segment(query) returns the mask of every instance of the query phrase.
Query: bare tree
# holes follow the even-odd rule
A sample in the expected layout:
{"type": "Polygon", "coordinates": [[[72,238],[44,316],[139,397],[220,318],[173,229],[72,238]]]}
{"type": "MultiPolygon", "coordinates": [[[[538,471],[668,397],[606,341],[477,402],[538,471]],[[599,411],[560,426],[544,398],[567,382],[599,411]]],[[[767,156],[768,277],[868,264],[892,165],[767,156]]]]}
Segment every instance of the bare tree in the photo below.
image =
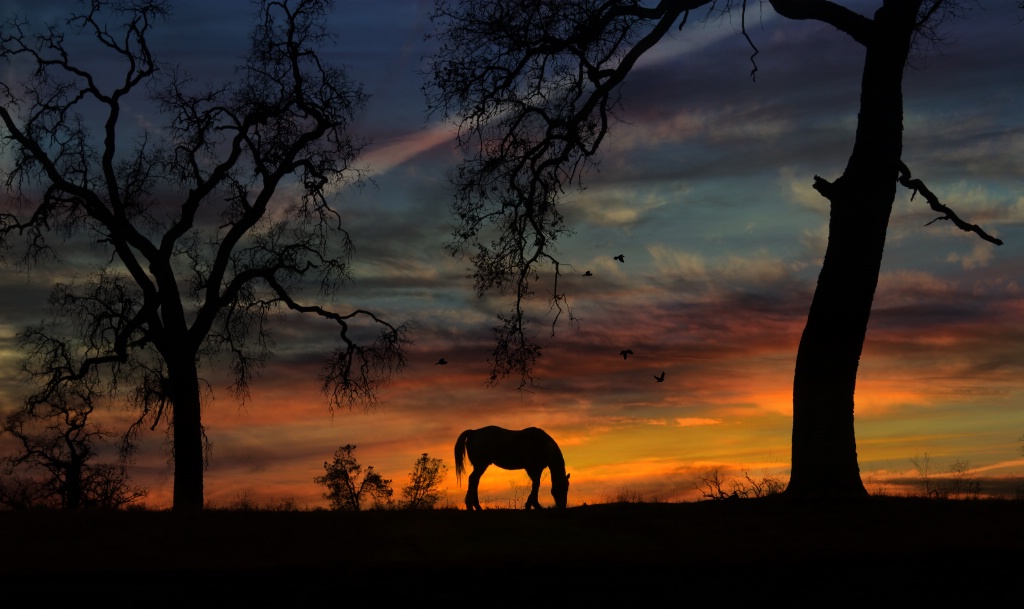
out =
{"type": "Polygon", "coordinates": [[[20,445],[19,450],[1,460],[4,482],[0,491],[0,505],[19,508],[32,507],[55,507],[74,510],[83,507],[121,508],[146,496],[146,489],[132,484],[129,478],[127,461],[123,458],[116,462],[96,463],[97,446],[116,434],[89,420],[95,410],[96,392],[86,383],[78,383],[74,389],[55,397],[53,401],[38,403],[29,402],[6,417],[0,431],[14,437],[20,445]]]}
{"type": "MultiPolygon", "coordinates": [[[[746,0],[529,0],[511,1],[437,0],[434,16],[440,48],[433,57],[426,91],[430,108],[455,123],[466,158],[454,175],[455,194],[452,210],[456,224],[449,248],[453,254],[468,253],[474,264],[476,291],[498,290],[515,295],[511,311],[500,316],[491,380],[517,375],[522,385],[529,381],[540,350],[528,327],[524,304],[534,293],[542,269],[553,269],[554,281],[546,291],[550,304],[559,314],[573,315],[558,282],[561,266],[553,245],[569,231],[559,210],[565,191],[579,184],[593,162],[620,106],[619,88],[638,60],[674,27],[682,28],[691,10],[740,11],[741,32],[746,36],[746,0]]],[[[938,21],[960,14],[958,0],[884,0],[870,17],[828,0],[769,0],[771,6],[782,18],[826,22],[865,48],[860,110],[853,149],[843,175],[831,181],[815,176],[814,187],[831,205],[828,246],[795,363],[791,495],[858,497],[867,494],[859,475],[853,420],[856,376],[883,253],[887,227],[898,183],[920,194],[940,218],[995,244],[1002,242],[961,219],[910,173],[902,152],[902,77],[913,41],[932,31],[938,21]]]]}
{"type": "Polygon", "coordinates": [[[6,256],[24,268],[59,258],[62,248],[95,248],[99,271],[53,287],[51,320],[22,334],[22,345],[33,355],[40,388],[34,399],[43,401],[66,385],[103,370],[110,395],[126,394],[139,410],[138,427],[169,424],[173,448],[175,509],[200,510],[203,505],[204,440],[201,367],[226,360],[234,394],[243,400],[270,353],[272,317],[283,309],[319,317],[337,327],[340,346],[328,358],[319,379],[332,407],[372,402],[379,388],[403,365],[407,326],[393,325],[367,309],[335,310],[328,300],[347,280],[352,243],[332,200],[339,187],[360,177],[353,164],[364,144],[349,133],[349,125],[367,98],[342,69],[322,61],[321,50],[331,41],[323,26],[330,0],[260,1],[249,50],[233,81],[216,87],[200,86],[176,67],[162,64],[152,55],[148,35],[171,10],[165,0],[85,3],[83,12],[36,32],[15,16],[3,26],[0,57],[27,77],[19,82],[0,80],[0,147],[13,159],[3,178],[9,194],[0,207],[0,243],[6,256]],[[149,102],[165,123],[160,131],[135,133],[123,118],[127,99],[143,107],[149,102]],[[89,62],[99,56],[117,68],[102,70],[89,62]],[[79,51],[90,40],[99,53],[79,51]]]}
{"type": "Polygon", "coordinates": [[[327,487],[327,492],[322,496],[330,501],[333,510],[360,511],[364,503],[369,501],[373,507],[382,507],[390,504],[393,494],[391,480],[385,479],[370,465],[363,474],[363,469],[354,456],[356,445],[345,445],[335,450],[333,462],[324,462],[325,475],[314,478],[314,482],[327,487]]]}

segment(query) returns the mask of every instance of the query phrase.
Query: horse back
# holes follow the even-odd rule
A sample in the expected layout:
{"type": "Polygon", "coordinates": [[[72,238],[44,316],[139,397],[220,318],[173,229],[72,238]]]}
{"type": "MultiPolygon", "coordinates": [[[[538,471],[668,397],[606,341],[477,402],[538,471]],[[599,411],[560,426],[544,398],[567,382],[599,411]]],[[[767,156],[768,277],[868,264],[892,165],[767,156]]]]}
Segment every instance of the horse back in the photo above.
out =
{"type": "Polygon", "coordinates": [[[467,455],[474,466],[493,464],[504,469],[542,469],[554,463],[562,462],[561,453],[553,439],[541,429],[532,427],[516,431],[493,426],[489,426],[474,431],[467,443],[467,455]]]}

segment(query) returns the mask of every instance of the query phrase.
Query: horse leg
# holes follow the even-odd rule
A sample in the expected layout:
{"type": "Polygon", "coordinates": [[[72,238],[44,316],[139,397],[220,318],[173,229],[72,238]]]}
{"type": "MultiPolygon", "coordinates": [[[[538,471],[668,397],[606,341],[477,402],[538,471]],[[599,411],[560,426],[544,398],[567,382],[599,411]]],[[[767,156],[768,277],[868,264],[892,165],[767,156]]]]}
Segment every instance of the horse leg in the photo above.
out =
{"type": "Polygon", "coordinates": [[[468,479],[468,488],[465,500],[467,508],[467,510],[483,510],[479,504],[478,491],[479,481],[487,467],[478,468],[474,466],[474,470],[470,475],[468,479]]]}
{"type": "Polygon", "coordinates": [[[538,499],[542,470],[526,470],[531,480],[532,484],[531,492],[525,504],[525,509],[529,509],[532,507],[538,509],[542,509],[538,499]]]}

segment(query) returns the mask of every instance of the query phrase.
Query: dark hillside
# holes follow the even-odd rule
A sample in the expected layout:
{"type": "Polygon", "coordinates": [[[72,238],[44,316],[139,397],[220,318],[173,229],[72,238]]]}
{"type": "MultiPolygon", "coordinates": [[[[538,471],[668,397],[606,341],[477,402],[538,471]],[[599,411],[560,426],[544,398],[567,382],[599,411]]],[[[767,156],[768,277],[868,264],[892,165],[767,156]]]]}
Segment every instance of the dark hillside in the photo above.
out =
{"type": "Polygon", "coordinates": [[[415,512],[208,512],[186,516],[162,512],[80,513],[0,512],[0,578],[9,598],[56,602],[59,598],[103,598],[107,603],[148,606],[236,606],[253,600],[258,607],[291,601],[318,607],[402,600],[426,604],[468,596],[485,605],[535,601],[544,607],[555,600],[698,603],[761,604],[784,599],[842,606],[893,597],[916,604],[926,598],[982,601],[1002,590],[1021,596],[1024,584],[1024,503],[1007,501],[956,501],[874,498],[858,505],[790,504],[782,500],[743,500],[680,504],[609,504],[539,512],[493,510],[480,513],[448,510],[415,512]]]}

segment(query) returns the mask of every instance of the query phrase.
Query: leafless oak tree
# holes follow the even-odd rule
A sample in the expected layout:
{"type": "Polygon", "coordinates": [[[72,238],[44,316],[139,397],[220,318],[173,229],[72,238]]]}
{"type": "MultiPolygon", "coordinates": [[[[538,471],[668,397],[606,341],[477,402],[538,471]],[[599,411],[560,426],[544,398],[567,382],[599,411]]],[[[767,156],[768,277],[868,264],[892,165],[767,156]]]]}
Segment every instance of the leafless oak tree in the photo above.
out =
{"type": "Polygon", "coordinates": [[[338,188],[361,177],[353,165],[364,143],[349,133],[350,123],[367,99],[342,69],[322,61],[321,50],[331,40],[323,26],[330,0],[260,1],[249,51],[233,82],[202,86],[176,67],[158,62],[149,44],[152,29],[171,12],[164,0],[93,1],[65,22],[36,31],[15,16],[3,25],[0,56],[23,80],[0,82],[0,147],[12,162],[2,170],[8,194],[0,209],[0,243],[5,261],[27,267],[58,259],[63,251],[97,251],[98,271],[56,284],[51,297],[52,319],[22,334],[22,344],[33,360],[28,367],[41,387],[33,400],[45,400],[70,383],[101,373],[108,392],[128,396],[139,411],[138,426],[170,425],[173,450],[175,509],[198,510],[203,506],[204,436],[200,405],[208,401],[200,374],[201,366],[227,361],[234,393],[243,399],[272,349],[271,318],[286,310],[316,316],[337,328],[340,345],[325,363],[320,380],[332,406],[372,401],[377,391],[403,365],[408,326],[391,324],[369,310],[332,308],[330,298],[347,282],[352,245],[334,201],[338,188]],[[125,113],[129,99],[135,108],[149,104],[165,122],[159,130],[135,132],[125,113]],[[93,68],[97,55],[117,68],[93,68]],[[94,49],[80,52],[90,39],[94,49]]]}
{"type": "Polygon", "coordinates": [[[92,507],[115,509],[124,507],[146,496],[146,489],[132,483],[129,476],[127,455],[122,453],[122,459],[97,463],[97,448],[116,434],[95,422],[94,414],[100,394],[92,382],[79,382],[56,395],[50,395],[45,402],[27,401],[22,407],[8,414],[0,425],[0,433],[11,435],[18,443],[16,450],[0,460],[0,506],[19,508],[50,507],[73,509],[92,507]]]}

